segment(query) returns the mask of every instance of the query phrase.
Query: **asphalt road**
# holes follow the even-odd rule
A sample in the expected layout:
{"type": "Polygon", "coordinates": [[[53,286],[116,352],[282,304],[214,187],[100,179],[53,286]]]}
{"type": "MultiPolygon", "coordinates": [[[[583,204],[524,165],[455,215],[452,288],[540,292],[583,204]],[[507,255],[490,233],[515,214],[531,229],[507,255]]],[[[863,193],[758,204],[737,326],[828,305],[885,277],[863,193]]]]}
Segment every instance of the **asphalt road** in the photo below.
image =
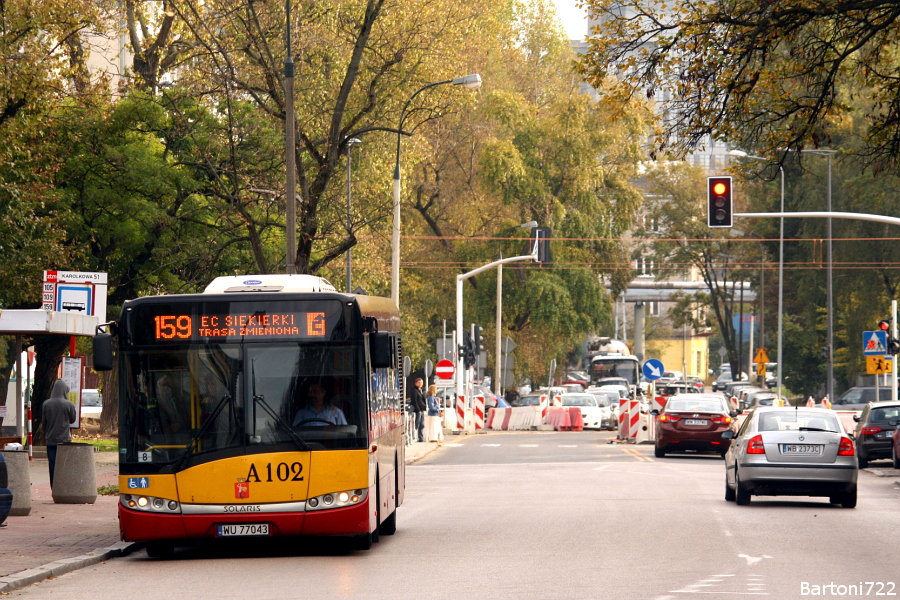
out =
{"type": "Polygon", "coordinates": [[[406,501],[398,513],[398,532],[365,552],[346,551],[341,545],[294,541],[276,546],[239,544],[179,551],[173,561],[152,561],[142,552],[10,593],[13,598],[117,599],[134,596],[146,600],[190,597],[198,599],[371,598],[459,599],[588,598],[634,599],[723,598],[766,596],[776,599],[870,597],[900,595],[897,553],[900,524],[900,492],[890,479],[860,474],[858,508],[845,510],[820,499],[754,497],[750,506],[740,507],[724,500],[724,463],[718,456],[653,457],[652,446],[609,445],[611,434],[590,432],[532,432],[451,437],[443,447],[407,469],[406,501]]]}

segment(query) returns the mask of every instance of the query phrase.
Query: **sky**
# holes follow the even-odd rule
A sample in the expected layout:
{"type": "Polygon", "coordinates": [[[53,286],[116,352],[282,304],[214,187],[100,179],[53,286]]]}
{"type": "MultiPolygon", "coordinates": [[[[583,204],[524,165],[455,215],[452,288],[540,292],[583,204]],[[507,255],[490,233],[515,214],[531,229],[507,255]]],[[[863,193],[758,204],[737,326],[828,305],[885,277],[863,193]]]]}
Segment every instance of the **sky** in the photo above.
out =
{"type": "Polygon", "coordinates": [[[586,36],[587,28],[586,17],[584,11],[576,7],[576,0],[554,0],[557,10],[557,14],[562,21],[566,29],[569,38],[581,40],[586,36]]]}

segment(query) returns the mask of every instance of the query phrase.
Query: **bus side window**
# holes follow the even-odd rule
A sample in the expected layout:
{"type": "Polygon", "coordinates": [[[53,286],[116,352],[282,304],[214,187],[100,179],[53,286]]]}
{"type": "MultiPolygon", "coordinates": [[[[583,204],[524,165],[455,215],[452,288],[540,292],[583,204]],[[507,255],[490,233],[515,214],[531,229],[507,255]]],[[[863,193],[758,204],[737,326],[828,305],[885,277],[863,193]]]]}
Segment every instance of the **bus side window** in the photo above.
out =
{"type": "Polygon", "coordinates": [[[370,356],[373,369],[385,368],[389,368],[393,367],[393,359],[391,339],[389,332],[375,332],[369,334],[370,348],[370,356]]]}

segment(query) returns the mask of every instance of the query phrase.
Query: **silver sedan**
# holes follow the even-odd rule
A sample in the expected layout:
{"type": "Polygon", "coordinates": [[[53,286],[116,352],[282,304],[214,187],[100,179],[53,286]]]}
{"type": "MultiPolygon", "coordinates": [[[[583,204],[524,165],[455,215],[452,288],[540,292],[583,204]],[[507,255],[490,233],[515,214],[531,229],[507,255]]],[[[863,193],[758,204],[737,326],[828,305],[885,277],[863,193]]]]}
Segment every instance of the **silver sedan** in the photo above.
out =
{"type": "Polygon", "coordinates": [[[766,495],[823,496],[846,508],[854,508],[857,503],[857,485],[858,469],[853,442],[845,431],[839,418],[832,410],[811,408],[759,407],[752,410],[737,432],[727,431],[722,436],[734,439],[725,456],[726,478],[725,499],[741,505],[749,504],[753,495],[766,495]]]}

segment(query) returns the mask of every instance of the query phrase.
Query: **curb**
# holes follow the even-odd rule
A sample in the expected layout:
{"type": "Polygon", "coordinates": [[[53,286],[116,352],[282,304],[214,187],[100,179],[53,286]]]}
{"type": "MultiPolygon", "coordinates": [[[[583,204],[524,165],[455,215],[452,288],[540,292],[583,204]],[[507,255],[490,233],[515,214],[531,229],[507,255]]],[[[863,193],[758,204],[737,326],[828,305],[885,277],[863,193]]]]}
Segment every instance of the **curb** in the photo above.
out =
{"type": "Polygon", "coordinates": [[[55,577],[114,558],[128,555],[144,547],[144,543],[130,542],[120,542],[106,548],[100,548],[78,557],[62,559],[4,577],[0,577],[0,593],[6,593],[50,578],[55,577]]]}

